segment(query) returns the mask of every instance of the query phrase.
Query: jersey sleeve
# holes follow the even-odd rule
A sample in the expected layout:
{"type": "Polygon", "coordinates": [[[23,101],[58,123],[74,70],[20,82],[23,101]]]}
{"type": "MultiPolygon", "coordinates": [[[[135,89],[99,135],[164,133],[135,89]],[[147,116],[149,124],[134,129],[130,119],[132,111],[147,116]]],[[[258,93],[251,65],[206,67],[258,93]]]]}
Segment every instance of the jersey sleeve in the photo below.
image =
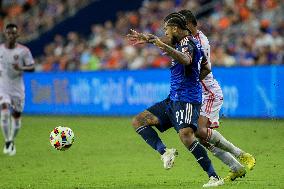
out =
{"type": "Polygon", "coordinates": [[[32,55],[29,49],[25,49],[23,55],[23,65],[26,66],[31,66],[35,64],[33,63],[35,63],[32,55]]]}

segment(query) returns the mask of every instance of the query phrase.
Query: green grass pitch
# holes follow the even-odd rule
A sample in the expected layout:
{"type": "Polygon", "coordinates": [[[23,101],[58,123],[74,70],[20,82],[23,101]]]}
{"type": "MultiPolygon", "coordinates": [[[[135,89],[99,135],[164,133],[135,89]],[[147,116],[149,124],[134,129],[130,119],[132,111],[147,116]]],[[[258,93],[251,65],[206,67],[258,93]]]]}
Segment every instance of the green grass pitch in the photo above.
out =
{"type": "MultiPolygon", "coordinates": [[[[173,129],[160,135],[168,146],[177,148],[179,152],[174,168],[167,171],[163,169],[159,154],[153,151],[134,131],[131,127],[131,118],[93,117],[68,117],[36,116],[24,116],[22,129],[16,141],[17,153],[13,158],[0,153],[0,188],[23,189],[66,189],[100,188],[139,189],[155,189],[162,188],[166,189],[201,188],[208,180],[206,175],[197,164],[193,157],[182,145],[177,135],[173,129]],[[51,147],[49,141],[49,133],[54,127],[61,125],[72,127],[75,134],[75,143],[68,151],[60,152],[51,147]]],[[[279,189],[284,187],[284,120],[234,120],[224,119],[222,123],[222,127],[218,130],[227,138],[244,150],[254,155],[257,160],[255,169],[247,173],[246,177],[225,185],[219,188],[250,189],[275,188],[279,189]]],[[[216,170],[223,178],[230,170],[214,157],[210,155],[216,170]]],[[[3,141],[2,134],[0,140],[3,141]]],[[[1,151],[3,143],[1,142],[1,151]]]]}

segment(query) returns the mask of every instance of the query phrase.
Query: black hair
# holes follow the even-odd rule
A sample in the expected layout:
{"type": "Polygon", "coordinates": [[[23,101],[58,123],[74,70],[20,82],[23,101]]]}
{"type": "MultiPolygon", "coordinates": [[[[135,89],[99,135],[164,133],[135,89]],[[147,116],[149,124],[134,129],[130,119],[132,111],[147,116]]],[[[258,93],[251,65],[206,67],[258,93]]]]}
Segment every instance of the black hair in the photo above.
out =
{"type": "Polygon", "coordinates": [[[172,13],[167,16],[166,17],[164,20],[164,21],[167,25],[171,25],[176,26],[184,30],[188,30],[186,26],[186,20],[185,16],[182,15],[182,14],[174,12],[175,13],[172,13]]]}
{"type": "Polygon", "coordinates": [[[197,21],[195,15],[189,10],[182,10],[177,13],[179,13],[185,17],[187,22],[191,22],[194,26],[197,26],[197,21]]]}
{"type": "Polygon", "coordinates": [[[18,29],[18,26],[17,25],[13,23],[8,23],[10,24],[7,24],[5,28],[7,29],[10,28],[14,28],[18,29]]]}

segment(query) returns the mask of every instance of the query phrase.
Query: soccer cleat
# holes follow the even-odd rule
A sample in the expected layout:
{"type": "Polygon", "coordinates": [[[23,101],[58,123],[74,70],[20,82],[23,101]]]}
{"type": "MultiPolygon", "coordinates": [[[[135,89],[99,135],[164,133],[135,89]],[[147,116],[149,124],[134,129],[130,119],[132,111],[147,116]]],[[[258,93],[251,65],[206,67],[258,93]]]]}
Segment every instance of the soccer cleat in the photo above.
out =
{"type": "Polygon", "coordinates": [[[224,179],[225,182],[229,182],[233,181],[237,178],[240,178],[245,177],[246,173],[246,171],[244,167],[239,170],[235,172],[231,170],[229,173],[224,179]]]}
{"type": "Polygon", "coordinates": [[[240,162],[244,165],[250,170],[252,170],[254,167],[256,163],[256,160],[255,159],[251,154],[247,153],[242,153],[239,157],[240,162]]]}
{"type": "Polygon", "coordinates": [[[16,153],[16,147],[14,143],[12,142],[10,146],[10,150],[8,154],[10,156],[14,156],[16,153]]]}
{"type": "Polygon", "coordinates": [[[168,170],[169,169],[173,167],[174,162],[175,158],[178,154],[177,150],[175,149],[166,149],[166,151],[162,156],[161,154],[161,159],[164,163],[164,168],[168,170]]]}
{"type": "Polygon", "coordinates": [[[208,183],[204,184],[203,187],[206,188],[211,187],[215,187],[220,186],[224,184],[224,180],[219,177],[217,178],[213,176],[212,175],[209,179],[208,183]]]}
{"type": "Polygon", "coordinates": [[[12,143],[10,142],[6,142],[4,146],[3,151],[4,154],[8,154],[10,152],[12,143]]]}
{"type": "Polygon", "coordinates": [[[8,154],[9,152],[9,146],[7,149],[6,145],[4,145],[3,152],[4,154],[8,154]]]}

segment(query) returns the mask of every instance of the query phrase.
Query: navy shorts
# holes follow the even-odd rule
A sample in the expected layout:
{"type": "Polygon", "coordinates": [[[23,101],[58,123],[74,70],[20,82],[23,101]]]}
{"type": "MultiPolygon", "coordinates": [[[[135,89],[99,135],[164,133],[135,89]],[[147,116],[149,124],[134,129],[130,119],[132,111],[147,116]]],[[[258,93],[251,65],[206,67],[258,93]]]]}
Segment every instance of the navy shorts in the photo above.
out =
{"type": "Polygon", "coordinates": [[[161,132],[163,132],[167,130],[173,126],[178,133],[180,129],[191,127],[195,132],[197,129],[198,125],[198,121],[200,110],[201,104],[196,104],[185,102],[177,101],[173,101],[168,98],[164,100],[155,104],[147,109],[150,112],[154,115],[159,119],[160,124],[155,127],[161,132]]]}

